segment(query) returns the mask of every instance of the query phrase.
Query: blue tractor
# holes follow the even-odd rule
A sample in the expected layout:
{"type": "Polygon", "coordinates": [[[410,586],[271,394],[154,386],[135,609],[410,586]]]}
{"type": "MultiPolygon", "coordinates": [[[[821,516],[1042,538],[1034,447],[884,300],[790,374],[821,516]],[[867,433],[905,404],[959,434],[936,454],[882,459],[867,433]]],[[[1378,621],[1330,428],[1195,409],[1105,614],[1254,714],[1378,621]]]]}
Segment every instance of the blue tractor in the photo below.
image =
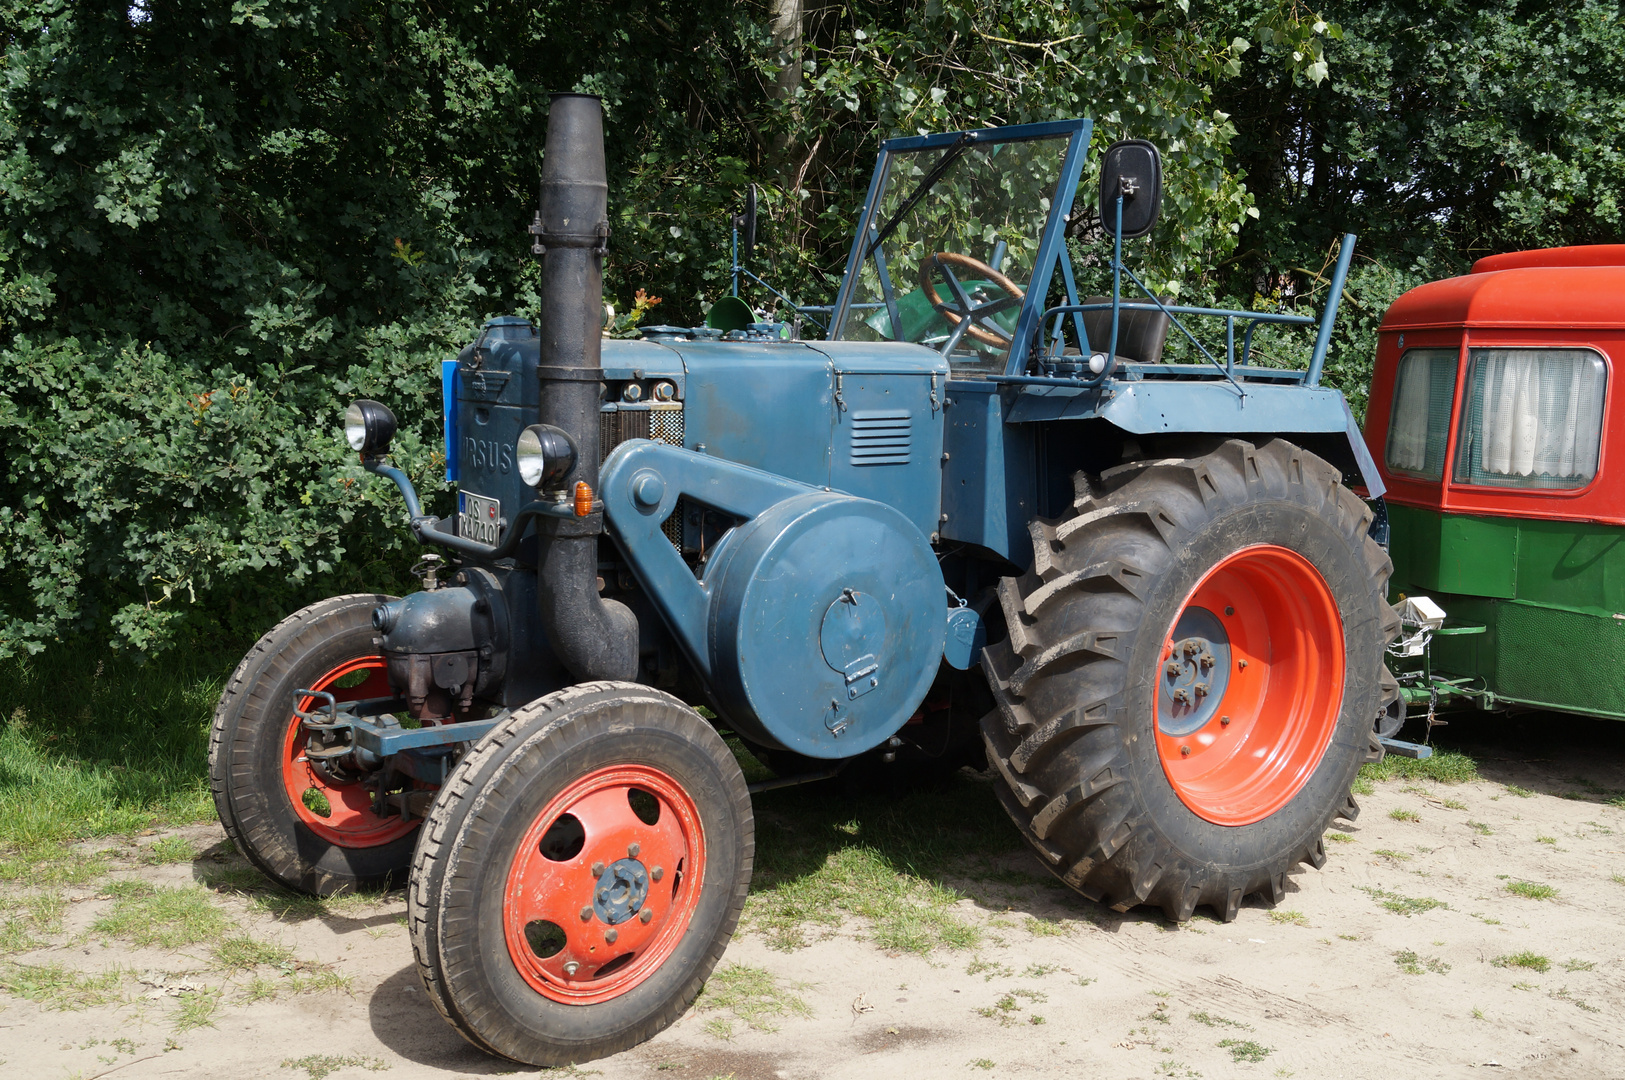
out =
{"type": "MultiPolygon", "coordinates": [[[[426,990],[448,1021],[476,1046],[525,1063],[555,1065],[624,1050],[665,1027],[692,1001],[733,934],[754,860],[751,790],[909,761],[986,762],[1006,809],[1045,867],[1085,896],[1122,911],[1144,903],[1182,921],[1203,904],[1228,921],[1251,893],[1278,902],[1299,863],[1321,866],[1328,823],[1358,813],[1349,789],[1361,764],[1382,754],[1372,727],[1397,694],[1382,659],[1398,623],[1384,599],[1390,562],[1369,533],[1373,514],[1344,481],[1383,488],[1341,394],[1317,384],[1353,239],[1347,238],[1307,372],[1248,364],[1259,323],[1317,324],[1309,317],[1216,310],[1078,293],[1065,239],[1091,139],[1082,119],[883,142],[836,302],[800,315],[828,322],[821,341],[735,311],[732,327],[649,327],[640,340],[605,340],[600,277],[608,241],[602,110],[594,97],[561,94],[551,108],[533,250],[542,257],[543,306],[535,319],[497,318],[443,372],[448,474],[459,494],[454,518],[425,516],[410,482],[386,457],[396,420],[381,403],[356,401],[345,434],[367,469],[397,483],[424,554],[418,593],[337,596],[290,615],[252,648],[216,710],[211,751],[213,793],[229,836],[272,879],[317,894],[408,882],[412,944],[426,990]],[[780,778],[750,786],[719,728],[747,744],[780,778]],[[1210,350],[1187,332],[1198,318],[1223,327],[1224,347],[1210,350]],[[1170,328],[1194,362],[1162,362],[1170,328]]],[[[1115,143],[1100,160],[1100,209],[1120,282],[1122,241],[1148,232],[1158,213],[1161,161],[1149,143],[1115,143]]]]}

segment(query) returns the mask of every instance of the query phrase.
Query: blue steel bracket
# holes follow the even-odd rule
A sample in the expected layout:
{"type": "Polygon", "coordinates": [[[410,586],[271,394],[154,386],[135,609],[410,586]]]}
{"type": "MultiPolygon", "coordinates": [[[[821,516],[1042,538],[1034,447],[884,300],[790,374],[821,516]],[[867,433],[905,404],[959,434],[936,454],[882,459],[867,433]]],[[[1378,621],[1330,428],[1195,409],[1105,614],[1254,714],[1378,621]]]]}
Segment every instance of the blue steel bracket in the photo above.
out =
{"type": "Polygon", "coordinates": [[[353,718],[351,725],[354,746],[384,758],[408,750],[438,747],[448,747],[477,741],[510,715],[505,709],[495,716],[485,720],[456,722],[411,729],[381,725],[360,717],[353,718]]]}
{"type": "MultiPolygon", "coordinates": [[[[616,448],[604,463],[600,477],[600,493],[615,540],[621,545],[650,597],[689,655],[708,679],[712,675],[707,632],[713,582],[695,576],[661,529],[681,498],[745,519],[752,519],[786,499],[824,490],[735,463],[649,440],[628,440],[616,448]]],[[[712,552],[707,566],[721,565],[719,553],[727,538],[712,552]]]]}

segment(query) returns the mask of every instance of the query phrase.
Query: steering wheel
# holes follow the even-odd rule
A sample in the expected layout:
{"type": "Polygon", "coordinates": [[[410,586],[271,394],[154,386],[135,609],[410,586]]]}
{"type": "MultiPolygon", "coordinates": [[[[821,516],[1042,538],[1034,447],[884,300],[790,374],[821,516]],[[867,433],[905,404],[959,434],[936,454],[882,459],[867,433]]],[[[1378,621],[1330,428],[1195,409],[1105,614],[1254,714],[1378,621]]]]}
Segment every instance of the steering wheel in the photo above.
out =
{"type": "MultiPolygon", "coordinates": [[[[991,315],[1023,303],[1025,294],[1021,287],[994,268],[970,256],[951,252],[938,252],[921,262],[920,282],[923,293],[935,310],[943,315],[956,328],[966,321],[963,334],[994,348],[1008,349],[1014,339],[992,320],[991,315]],[[969,295],[953,272],[952,267],[963,269],[998,286],[1006,295],[995,300],[978,302],[969,295]],[[936,279],[939,274],[954,295],[946,302],[937,292],[936,279]]],[[[957,341],[959,335],[957,331],[949,341],[957,341]]]]}

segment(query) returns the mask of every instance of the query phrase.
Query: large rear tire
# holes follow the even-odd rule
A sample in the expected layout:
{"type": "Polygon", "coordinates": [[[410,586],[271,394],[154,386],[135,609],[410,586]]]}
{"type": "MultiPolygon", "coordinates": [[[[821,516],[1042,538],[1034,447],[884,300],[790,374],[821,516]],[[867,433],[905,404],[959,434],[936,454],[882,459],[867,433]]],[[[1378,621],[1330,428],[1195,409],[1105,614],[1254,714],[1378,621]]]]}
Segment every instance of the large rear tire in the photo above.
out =
{"type": "Polygon", "coordinates": [[[372,792],[362,777],[348,777],[336,770],[318,771],[304,757],[304,734],[292,709],[296,689],[326,690],[340,702],[391,695],[384,661],[374,650],[371,611],[394,597],[371,594],[354,594],[327,599],[290,615],[259,640],[235,670],[217,706],[212,725],[209,757],[211,790],[222,824],[233,843],[259,869],[286,887],[319,896],[387,887],[403,882],[411,857],[417,825],[392,814],[374,815],[372,792]]]}
{"type": "Polygon", "coordinates": [[[1180,922],[1204,904],[1229,922],[1249,893],[1280,902],[1290,870],[1325,863],[1324,832],[1335,817],[1358,815],[1350,788],[1362,763],[1382,757],[1372,725],[1397,689],[1384,668],[1384,650],[1399,626],[1384,597],[1392,564],[1367,533],[1371,514],[1327,462],[1279,438],[1259,446],[1232,439],[1194,456],[1133,462],[1104,473],[1095,484],[1080,474],[1072,513],[1055,522],[1033,522],[1034,562],[1026,575],[1001,581],[1000,594],[1009,638],[984,650],[984,668],[999,706],[981,722],[990,757],[1004,777],[1000,799],[1048,868],[1077,890],[1120,911],[1148,903],[1180,922]]]}
{"type": "Polygon", "coordinates": [[[721,736],[692,709],[667,694],[638,684],[603,682],[570,687],[532,702],[484,737],[453,771],[432,810],[414,858],[408,913],[413,946],[423,984],[442,1015],[475,1047],[531,1065],[562,1066],[612,1054],[641,1043],[674,1021],[692,1002],[732,936],[748,889],[754,852],[754,822],[745,777],[721,736]]]}

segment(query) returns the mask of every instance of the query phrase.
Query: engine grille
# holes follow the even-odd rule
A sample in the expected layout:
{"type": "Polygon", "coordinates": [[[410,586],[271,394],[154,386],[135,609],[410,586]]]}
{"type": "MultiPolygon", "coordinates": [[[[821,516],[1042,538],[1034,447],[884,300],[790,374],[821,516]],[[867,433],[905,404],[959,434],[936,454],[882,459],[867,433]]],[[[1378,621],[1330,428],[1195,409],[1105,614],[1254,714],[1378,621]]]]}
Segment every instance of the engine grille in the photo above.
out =
{"type": "MultiPolygon", "coordinates": [[[[606,458],[616,446],[629,439],[650,439],[682,448],[684,436],[684,413],[680,402],[651,402],[645,405],[607,409],[600,413],[600,441],[601,459],[606,458]]],[[[685,503],[679,498],[673,512],[662,525],[662,532],[679,552],[683,549],[683,524],[685,516],[685,503]]]]}
{"type": "Polygon", "coordinates": [[[849,463],[854,466],[905,465],[910,462],[911,440],[911,412],[907,410],[873,410],[853,412],[849,453],[849,463]]]}

